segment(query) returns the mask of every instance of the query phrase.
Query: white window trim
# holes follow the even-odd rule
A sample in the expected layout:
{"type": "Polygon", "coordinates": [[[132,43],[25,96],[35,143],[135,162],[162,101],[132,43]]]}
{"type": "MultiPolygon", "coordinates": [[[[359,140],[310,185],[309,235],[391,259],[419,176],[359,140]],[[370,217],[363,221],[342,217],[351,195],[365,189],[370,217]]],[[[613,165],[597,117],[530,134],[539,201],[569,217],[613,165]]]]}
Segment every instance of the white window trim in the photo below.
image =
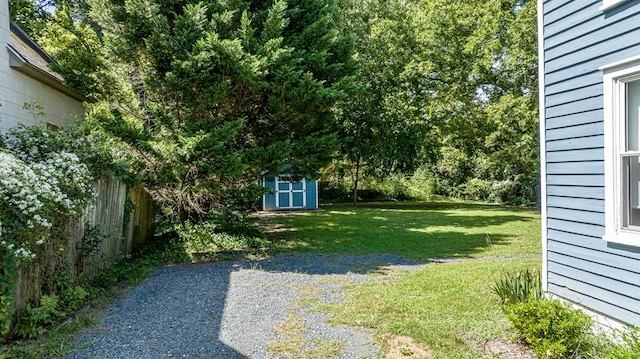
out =
{"type": "Polygon", "coordinates": [[[609,10],[620,5],[629,0],[603,0],[603,5],[598,9],[602,12],[609,10]]]}
{"type": "Polygon", "coordinates": [[[540,189],[541,193],[540,196],[541,216],[542,220],[541,227],[542,249],[542,287],[545,292],[548,290],[548,255],[547,250],[548,246],[547,203],[546,156],[546,129],[545,72],[544,19],[544,4],[543,0],[538,0],[537,5],[538,13],[537,17],[538,31],[538,72],[539,94],[539,117],[540,147],[540,189]]]}
{"type": "Polygon", "coordinates": [[[623,209],[622,197],[623,191],[621,184],[621,167],[619,162],[620,144],[624,142],[625,129],[620,125],[625,123],[625,119],[621,119],[621,114],[626,113],[626,106],[622,88],[626,82],[640,79],[640,57],[635,57],[617,62],[600,68],[603,72],[604,127],[604,161],[605,183],[605,232],[603,239],[608,242],[632,246],[640,246],[640,232],[629,230],[622,228],[621,216],[623,209]]]}

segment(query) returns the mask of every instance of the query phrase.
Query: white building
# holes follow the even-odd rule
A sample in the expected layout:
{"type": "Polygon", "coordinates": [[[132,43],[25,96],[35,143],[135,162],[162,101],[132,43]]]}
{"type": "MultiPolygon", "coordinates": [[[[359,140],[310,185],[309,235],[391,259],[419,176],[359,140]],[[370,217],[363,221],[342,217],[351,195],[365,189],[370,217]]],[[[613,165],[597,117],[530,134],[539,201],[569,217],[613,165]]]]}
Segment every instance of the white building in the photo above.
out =
{"type": "Polygon", "coordinates": [[[21,29],[10,21],[8,1],[1,0],[0,5],[0,130],[8,129],[21,123],[27,125],[43,124],[55,128],[62,127],[71,123],[77,118],[84,115],[83,103],[86,99],[83,95],[64,85],[62,76],[51,70],[48,65],[55,61],[43,50],[21,29]]]}

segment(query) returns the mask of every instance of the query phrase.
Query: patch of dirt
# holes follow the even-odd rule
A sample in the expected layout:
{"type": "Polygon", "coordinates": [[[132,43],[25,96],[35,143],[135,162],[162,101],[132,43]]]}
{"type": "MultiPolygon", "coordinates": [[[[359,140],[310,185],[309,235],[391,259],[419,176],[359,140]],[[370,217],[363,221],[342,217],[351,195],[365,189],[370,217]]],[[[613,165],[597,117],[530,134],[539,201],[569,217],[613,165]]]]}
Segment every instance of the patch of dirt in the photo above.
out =
{"type": "Polygon", "coordinates": [[[492,358],[496,357],[502,359],[537,359],[533,352],[530,348],[520,343],[516,342],[489,341],[484,344],[483,349],[484,354],[488,357],[492,358]]]}
{"type": "Polygon", "coordinates": [[[389,348],[386,357],[389,359],[425,359],[432,358],[432,352],[422,345],[415,342],[412,338],[404,336],[393,336],[387,340],[387,347],[389,348]]]}

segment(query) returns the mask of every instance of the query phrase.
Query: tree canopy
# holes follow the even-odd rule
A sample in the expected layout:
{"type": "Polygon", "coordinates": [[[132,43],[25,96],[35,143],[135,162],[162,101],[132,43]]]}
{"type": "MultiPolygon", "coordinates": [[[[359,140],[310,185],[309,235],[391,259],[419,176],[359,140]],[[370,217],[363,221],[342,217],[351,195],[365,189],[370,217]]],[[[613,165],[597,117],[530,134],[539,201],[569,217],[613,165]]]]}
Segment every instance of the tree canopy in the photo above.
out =
{"type": "Polygon", "coordinates": [[[536,2],[524,0],[493,0],[475,1],[427,0],[412,2],[397,0],[352,0],[352,7],[348,15],[350,29],[358,39],[355,55],[361,69],[359,79],[360,89],[343,109],[343,143],[347,160],[365,166],[365,172],[380,177],[395,172],[410,175],[420,166],[424,167],[436,181],[438,194],[485,199],[492,195],[494,200],[527,203],[534,201],[537,169],[537,73],[536,2]]]}
{"type": "Polygon", "coordinates": [[[139,172],[156,199],[180,215],[195,216],[215,206],[239,206],[254,201],[262,190],[256,181],[262,173],[279,171],[285,164],[298,173],[316,174],[333,160],[344,171],[369,176],[381,178],[395,173],[410,177],[418,168],[433,180],[438,194],[469,198],[528,203],[534,200],[537,169],[537,132],[536,3],[529,0],[417,0],[259,0],[143,0],[10,0],[12,17],[60,61],[56,67],[70,85],[90,95],[96,102],[91,106],[89,120],[129,144],[143,164],[139,172]]]}

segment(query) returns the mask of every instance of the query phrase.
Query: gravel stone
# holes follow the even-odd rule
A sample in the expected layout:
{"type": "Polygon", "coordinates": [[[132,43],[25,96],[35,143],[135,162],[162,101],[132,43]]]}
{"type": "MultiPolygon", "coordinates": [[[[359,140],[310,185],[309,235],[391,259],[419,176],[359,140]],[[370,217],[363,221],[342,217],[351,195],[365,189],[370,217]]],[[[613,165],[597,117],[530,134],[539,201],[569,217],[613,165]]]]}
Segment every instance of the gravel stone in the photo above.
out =
{"type": "Polygon", "coordinates": [[[178,358],[271,358],[267,343],[280,339],[273,329],[291,315],[299,316],[307,329],[302,333],[310,343],[316,340],[344,342],[345,347],[339,358],[380,358],[380,352],[370,331],[344,326],[332,326],[327,323],[327,314],[296,304],[298,298],[314,296],[327,303],[343,300],[339,280],[359,283],[376,279],[369,273],[382,273],[389,268],[397,267],[406,270],[424,266],[395,255],[340,256],[318,255],[285,255],[261,260],[246,260],[176,265],[157,268],[142,284],[134,288],[112,304],[98,325],[83,335],[78,342],[79,351],[66,357],[67,359],[178,358]],[[313,288],[312,293],[302,293],[301,288],[313,288]]]}

